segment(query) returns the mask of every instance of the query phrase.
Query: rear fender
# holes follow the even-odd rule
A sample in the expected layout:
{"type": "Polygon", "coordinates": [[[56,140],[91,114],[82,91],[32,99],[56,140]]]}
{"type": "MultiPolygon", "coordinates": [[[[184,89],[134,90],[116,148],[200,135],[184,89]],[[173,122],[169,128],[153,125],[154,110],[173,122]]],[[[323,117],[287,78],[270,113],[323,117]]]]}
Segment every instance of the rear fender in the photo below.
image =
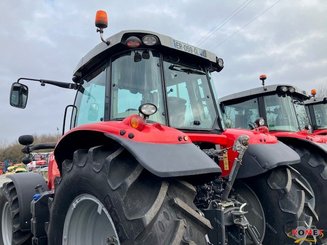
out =
{"type": "Polygon", "coordinates": [[[62,162],[66,159],[72,159],[74,152],[78,149],[88,149],[94,146],[103,145],[111,146],[115,147],[119,144],[132,154],[139,163],[146,169],[153,174],[159,177],[187,177],[202,178],[205,176],[209,178],[215,177],[221,173],[220,167],[200,149],[192,143],[179,144],[167,143],[152,143],[136,141],[131,140],[109,133],[93,131],[79,130],[81,131],[74,131],[64,136],[57,145],[54,152],[60,173],[62,170],[62,162]]]}
{"type": "MultiPolygon", "coordinates": [[[[295,164],[300,162],[300,158],[298,154],[293,150],[289,147],[283,143],[277,140],[275,136],[270,134],[269,131],[259,130],[231,129],[226,129],[223,133],[227,137],[229,145],[232,145],[235,140],[241,135],[247,135],[249,138],[249,145],[243,157],[242,164],[240,168],[238,173],[237,178],[243,178],[252,177],[266,172],[276,167],[286,165],[295,164]]],[[[231,168],[232,164],[234,164],[234,160],[237,155],[231,148],[228,152],[229,158],[229,172],[231,168]]]]}
{"type": "Polygon", "coordinates": [[[312,141],[305,139],[297,138],[279,137],[279,140],[283,142],[293,148],[297,148],[297,146],[301,146],[313,152],[315,153],[313,154],[318,154],[322,155],[326,160],[327,158],[327,143],[320,143],[312,141]]]}
{"type": "Polygon", "coordinates": [[[300,162],[300,158],[298,154],[292,149],[282,142],[278,142],[274,144],[254,144],[250,145],[244,155],[241,168],[240,169],[237,178],[243,178],[252,177],[266,172],[279,166],[284,166],[289,165],[296,164],[300,162]]]}
{"type": "Polygon", "coordinates": [[[31,224],[30,226],[31,216],[31,202],[36,191],[35,188],[36,186],[41,185],[44,191],[48,190],[47,185],[44,179],[40,174],[32,173],[21,173],[17,174],[9,175],[6,177],[12,180],[16,189],[18,197],[19,209],[20,224],[23,230],[30,230],[31,224]]]}

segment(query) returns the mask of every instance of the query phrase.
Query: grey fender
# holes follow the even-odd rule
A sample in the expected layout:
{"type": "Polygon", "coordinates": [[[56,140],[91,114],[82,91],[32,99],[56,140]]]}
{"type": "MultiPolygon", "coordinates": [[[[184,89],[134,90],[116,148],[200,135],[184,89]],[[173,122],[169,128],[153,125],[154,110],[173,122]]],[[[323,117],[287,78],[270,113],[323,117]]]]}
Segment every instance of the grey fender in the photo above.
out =
{"type": "Polygon", "coordinates": [[[327,153],[327,143],[319,143],[305,139],[289,137],[278,137],[279,140],[292,147],[296,147],[298,145],[304,146],[306,148],[311,151],[317,152],[322,155],[326,157],[327,153]]]}
{"type": "Polygon", "coordinates": [[[221,173],[220,167],[199,148],[192,143],[182,144],[160,144],[137,142],[129,140],[108,134],[107,137],[115,139],[118,142],[131,153],[142,166],[155,175],[161,177],[178,177],[211,174],[217,174],[221,173]]]}
{"type": "Polygon", "coordinates": [[[304,158],[308,158],[305,161],[314,168],[318,168],[316,167],[322,168],[321,171],[321,177],[326,180],[327,180],[327,166],[326,168],[327,160],[327,143],[319,143],[304,139],[287,137],[280,137],[279,139],[296,151],[299,152],[300,156],[304,158]],[[309,152],[311,156],[307,155],[306,156],[307,152],[309,152]],[[306,149],[306,151],[302,153],[303,149],[306,149]]]}
{"type": "Polygon", "coordinates": [[[36,192],[35,188],[37,185],[41,185],[45,191],[48,189],[47,185],[44,179],[40,174],[32,173],[20,173],[16,174],[6,176],[13,181],[18,197],[20,225],[21,225],[23,231],[26,230],[30,230],[31,224],[30,226],[31,214],[31,202],[33,199],[33,197],[36,192]]]}
{"type": "Polygon", "coordinates": [[[211,178],[215,177],[221,173],[220,167],[198,147],[191,143],[183,144],[165,144],[138,142],[107,133],[88,131],[76,131],[64,137],[55,148],[55,156],[60,172],[63,159],[72,159],[74,151],[78,149],[87,149],[93,146],[105,144],[106,145],[115,144],[119,144],[127,150],[143,167],[156,176],[165,178],[174,177],[178,177],[203,178],[204,182],[207,178],[211,178]]]}
{"type": "Polygon", "coordinates": [[[246,178],[255,176],[266,172],[279,166],[289,165],[296,164],[300,162],[300,158],[298,154],[292,149],[283,143],[279,141],[275,144],[251,144],[246,151],[243,158],[242,165],[239,170],[237,178],[246,178]]]}

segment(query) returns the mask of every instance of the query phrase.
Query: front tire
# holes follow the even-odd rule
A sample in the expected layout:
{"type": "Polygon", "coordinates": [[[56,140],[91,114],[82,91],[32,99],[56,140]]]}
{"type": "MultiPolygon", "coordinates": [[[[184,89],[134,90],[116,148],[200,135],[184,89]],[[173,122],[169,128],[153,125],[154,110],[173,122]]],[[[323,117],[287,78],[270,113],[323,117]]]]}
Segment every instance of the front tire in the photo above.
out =
{"type": "Polygon", "coordinates": [[[193,186],[185,182],[174,180],[164,181],[148,172],[121,146],[96,146],[88,150],[81,149],[74,152],[73,160],[64,160],[62,167],[62,178],[56,190],[55,196],[52,207],[49,228],[49,245],[66,244],[77,244],[81,245],[92,244],[106,244],[111,241],[116,244],[206,244],[205,235],[211,227],[209,221],[196,212],[196,208],[193,203],[196,192],[193,186]]]}
{"type": "Polygon", "coordinates": [[[1,226],[0,241],[0,245],[24,245],[31,244],[31,236],[32,236],[30,231],[21,231],[20,220],[19,205],[17,192],[13,182],[11,180],[10,182],[4,183],[0,190],[0,214],[1,226]]]}

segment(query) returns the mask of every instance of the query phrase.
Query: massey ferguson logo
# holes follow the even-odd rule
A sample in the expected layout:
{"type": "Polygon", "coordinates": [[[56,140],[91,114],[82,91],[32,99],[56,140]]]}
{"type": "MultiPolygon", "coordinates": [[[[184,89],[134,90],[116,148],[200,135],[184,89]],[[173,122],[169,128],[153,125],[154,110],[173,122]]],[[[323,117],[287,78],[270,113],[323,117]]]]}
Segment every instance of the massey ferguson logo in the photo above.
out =
{"type": "Polygon", "coordinates": [[[320,240],[324,235],[324,233],[322,229],[318,229],[315,227],[308,228],[303,226],[299,226],[295,229],[293,229],[286,235],[291,238],[295,240],[295,242],[293,243],[299,244],[303,242],[303,241],[310,242],[316,244],[318,240],[320,240]]]}

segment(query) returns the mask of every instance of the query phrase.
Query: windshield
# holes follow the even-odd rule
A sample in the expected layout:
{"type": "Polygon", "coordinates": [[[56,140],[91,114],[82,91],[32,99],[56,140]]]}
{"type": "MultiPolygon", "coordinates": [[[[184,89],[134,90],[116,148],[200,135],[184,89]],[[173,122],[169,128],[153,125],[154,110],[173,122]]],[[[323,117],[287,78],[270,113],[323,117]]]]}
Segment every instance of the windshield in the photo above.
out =
{"type": "Polygon", "coordinates": [[[267,124],[270,130],[286,131],[290,131],[295,132],[299,130],[299,126],[297,120],[295,110],[293,105],[292,98],[288,96],[281,96],[276,94],[274,95],[270,95],[264,96],[265,106],[266,106],[267,120],[267,124]]]}
{"type": "Polygon", "coordinates": [[[223,110],[224,108],[223,119],[226,127],[229,128],[249,128],[249,124],[253,123],[257,119],[260,117],[259,114],[258,99],[256,98],[252,98],[254,99],[247,100],[236,104],[228,105],[224,105],[223,110]]]}
{"type": "Polygon", "coordinates": [[[197,69],[182,65],[173,63],[168,61],[164,61],[164,75],[166,88],[169,122],[170,126],[178,128],[202,130],[207,129],[212,129],[215,120],[217,115],[214,105],[214,99],[210,91],[208,76],[203,70],[197,69]]]}
{"type": "Polygon", "coordinates": [[[146,103],[152,103],[157,106],[158,110],[154,115],[150,116],[149,120],[161,123],[165,123],[165,118],[162,87],[161,82],[160,63],[159,54],[155,52],[145,50],[141,51],[132,51],[124,54],[116,58],[112,61],[112,66],[111,102],[112,100],[110,118],[114,120],[117,119],[122,119],[132,114],[137,114],[140,105],[146,103]]]}
{"type": "Polygon", "coordinates": [[[313,106],[313,110],[315,119],[317,126],[316,124],[317,129],[326,129],[327,127],[327,104],[325,103],[323,104],[314,104],[313,106]]]}
{"type": "Polygon", "coordinates": [[[199,130],[212,130],[218,115],[217,114],[213,96],[211,92],[208,73],[202,69],[186,65],[181,65],[179,59],[170,57],[165,58],[159,52],[148,50],[132,50],[113,57],[110,61],[87,76],[83,78],[83,82],[77,93],[75,102],[76,110],[76,121],[72,124],[75,126],[87,123],[109,120],[121,120],[133,114],[139,114],[138,107],[145,103],[152,103],[158,108],[157,112],[149,117],[149,122],[156,122],[180,129],[199,130]]]}

